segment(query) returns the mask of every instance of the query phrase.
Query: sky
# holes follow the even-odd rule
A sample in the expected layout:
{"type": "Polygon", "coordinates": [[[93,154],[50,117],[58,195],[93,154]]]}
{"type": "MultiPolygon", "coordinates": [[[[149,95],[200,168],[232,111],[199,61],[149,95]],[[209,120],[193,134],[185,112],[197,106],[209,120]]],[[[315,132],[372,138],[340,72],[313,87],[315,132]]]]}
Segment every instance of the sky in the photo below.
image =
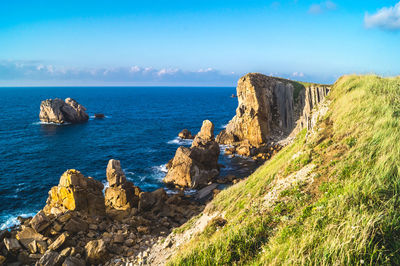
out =
{"type": "Polygon", "coordinates": [[[45,0],[0,0],[0,86],[107,86],[124,85],[175,86],[235,86],[239,77],[249,72],[256,72],[298,80],[325,83],[332,83],[343,74],[360,73],[374,73],[385,76],[400,75],[400,1],[344,1],[340,0],[322,1],[290,0],[284,1],[238,0],[181,0],[126,1],[122,0],[67,0],[63,1],[45,0]]]}

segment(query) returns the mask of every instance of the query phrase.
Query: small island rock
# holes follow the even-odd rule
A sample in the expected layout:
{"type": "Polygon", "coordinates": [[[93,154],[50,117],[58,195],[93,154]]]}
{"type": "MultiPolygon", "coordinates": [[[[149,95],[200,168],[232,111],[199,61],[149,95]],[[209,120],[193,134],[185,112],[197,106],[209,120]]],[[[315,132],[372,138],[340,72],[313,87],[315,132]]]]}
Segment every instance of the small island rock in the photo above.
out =
{"type": "Polygon", "coordinates": [[[89,117],[86,112],[86,108],[81,105],[72,98],[68,98],[64,101],[61,99],[55,98],[57,99],[49,99],[41,102],[40,108],[40,112],[39,117],[42,122],[62,124],[67,123],[80,123],[88,121],[89,117]]]}

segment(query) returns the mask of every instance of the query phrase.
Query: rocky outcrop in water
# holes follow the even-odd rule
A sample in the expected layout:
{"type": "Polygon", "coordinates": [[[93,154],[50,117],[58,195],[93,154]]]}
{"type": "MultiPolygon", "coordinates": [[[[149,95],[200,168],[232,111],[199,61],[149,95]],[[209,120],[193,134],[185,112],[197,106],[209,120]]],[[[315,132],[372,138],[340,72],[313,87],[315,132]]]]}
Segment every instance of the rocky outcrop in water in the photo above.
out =
{"type": "Polygon", "coordinates": [[[176,185],[182,187],[188,187],[195,188],[206,185],[211,180],[219,174],[218,156],[220,152],[219,147],[214,138],[214,125],[209,120],[205,120],[200,131],[196,136],[190,148],[182,147],[178,148],[174,157],[170,162],[168,168],[168,172],[164,180],[165,183],[176,185]]]}
{"type": "Polygon", "coordinates": [[[194,139],[195,135],[194,137],[188,129],[183,129],[180,133],[179,131],[178,137],[182,139],[194,139]]]}
{"type": "Polygon", "coordinates": [[[39,117],[42,122],[62,124],[67,123],[80,123],[85,122],[90,118],[86,112],[86,108],[81,105],[71,98],[66,98],[65,101],[57,98],[55,99],[49,99],[41,102],[40,108],[40,112],[39,117]]]}

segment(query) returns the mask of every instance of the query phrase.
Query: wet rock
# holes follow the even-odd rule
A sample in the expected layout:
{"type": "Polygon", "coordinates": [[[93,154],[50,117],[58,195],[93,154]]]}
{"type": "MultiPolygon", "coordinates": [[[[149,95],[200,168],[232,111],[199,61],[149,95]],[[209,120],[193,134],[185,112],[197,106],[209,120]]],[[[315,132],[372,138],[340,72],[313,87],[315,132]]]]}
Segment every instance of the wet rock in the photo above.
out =
{"type": "Polygon", "coordinates": [[[86,254],[86,258],[89,263],[96,264],[100,264],[105,262],[108,260],[109,256],[106,246],[103,240],[101,239],[99,240],[93,240],[87,243],[85,247],[86,254]]]}
{"type": "Polygon", "coordinates": [[[102,183],[92,178],[88,178],[76,170],[72,169],[67,171],[61,176],[59,185],[54,187],[50,190],[46,205],[43,210],[47,214],[53,214],[58,215],[70,211],[80,211],[92,215],[105,215],[104,197],[102,191],[103,187],[102,183]]]}
{"type": "Polygon", "coordinates": [[[61,124],[66,123],[77,123],[86,122],[89,118],[86,112],[86,108],[79,104],[74,99],[70,98],[65,99],[65,101],[55,98],[57,99],[49,99],[41,102],[40,108],[40,112],[39,117],[42,122],[48,122],[61,124]]]}
{"type": "Polygon", "coordinates": [[[101,118],[99,119],[104,118],[105,118],[105,115],[101,113],[97,113],[93,116],[96,118],[101,118]]]}

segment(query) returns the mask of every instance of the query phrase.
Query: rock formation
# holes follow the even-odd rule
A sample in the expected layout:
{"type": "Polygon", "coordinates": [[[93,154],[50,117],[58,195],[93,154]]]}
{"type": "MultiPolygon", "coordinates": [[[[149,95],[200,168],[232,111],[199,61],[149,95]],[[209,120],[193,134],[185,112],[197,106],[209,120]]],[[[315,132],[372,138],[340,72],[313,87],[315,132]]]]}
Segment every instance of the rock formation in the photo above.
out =
{"type": "Polygon", "coordinates": [[[90,177],[86,177],[78,171],[71,169],[73,170],[68,170],[60,177],[59,185],[54,187],[50,190],[46,205],[43,210],[46,215],[63,213],[69,210],[72,211],[79,211],[87,213],[91,215],[104,215],[105,211],[104,204],[104,197],[102,191],[103,187],[102,183],[90,177]]]}
{"type": "Polygon", "coordinates": [[[299,100],[301,115],[297,123],[296,129],[294,133],[296,133],[302,129],[307,127],[307,130],[311,130],[314,126],[316,121],[311,120],[311,114],[313,109],[318,106],[318,104],[324,100],[330,90],[330,86],[316,85],[312,85],[305,88],[306,89],[299,94],[299,100]]]}
{"type": "Polygon", "coordinates": [[[219,174],[218,157],[220,152],[219,147],[214,138],[214,126],[211,121],[205,120],[200,131],[196,136],[190,148],[182,147],[178,148],[174,157],[170,163],[169,162],[168,172],[163,182],[176,185],[182,187],[187,187],[196,188],[204,185],[219,174]]]}
{"type": "Polygon", "coordinates": [[[119,160],[111,159],[108,164],[106,171],[107,179],[109,186],[105,191],[105,202],[106,208],[110,211],[113,209],[121,211],[129,211],[133,208],[137,208],[139,197],[140,189],[134,186],[132,182],[127,181],[124,173],[121,167],[119,160]]]}
{"type": "Polygon", "coordinates": [[[188,129],[183,129],[178,135],[179,138],[184,139],[194,139],[194,137],[188,129]]]}
{"type": "Polygon", "coordinates": [[[235,117],[230,121],[225,130],[222,131],[217,138],[217,141],[222,144],[231,144],[245,140],[255,147],[267,142],[269,136],[275,131],[280,131],[287,132],[294,128],[293,105],[293,94],[294,88],[292,82],[255,73],[250,73],[239,79],[237,88],[237,92],[239,105],[236,111],[235,117]]]}
{"type": "Polygon", "coordinates": [[[239,104],[236,110],[236,114],[224,130],[220,132],[216,139],[218,143],[236,146],[234,150],[237,154],[245,156],[252,156],[261,151],[265,153],[265,147],[275,141],[283,138],[306,127],[310,128],[311,124],[309,116],[313,108],[324,99],[329,91],[329,87],[321,85],[311,85],[306,88],[300,83],[279,78],[271,77],[256,73],[250,73],[239,79],[237,89],[238,100],[239,104]],[[295,90],[297,90],[298,96],[294,98],[295,90]]]}
{"type": "Polygon", "coordinates": [[[89,118],[86,112],[86,108],[81,105],[71,98],[68,98],[64,101],[60,99],[56,98],[57,99],[49,99],[41,102],[40,108],[40,112],[39,117],[42,122],[48,122],[60,124],[67,123],[77,123],[86,122],[89,118]]]}
{"type": "Polygon", "coordinates": [[[109,195],[110,191],[118,191],[110,196],[109,201],[105,201],[102,191],[103,185],[98,181],[85,177],[78,170],[68,170],[61,176],[59,185],[51,189],[45,208],[39,212],[32,218],[20,219],[21,223],[19,227],[8,230],[0,230],[0,265],[99,265],[115,265],[118,259],[136,256],[158,240],[159,236],[169,234],[173,228],[178,227],[189,219],[203,210],[203,206],[195,202],[189,200],[181,193],[169,197],[162,188],[152,192],[139,192],[138,187],[133,194],[129,189],[134,185],[126,180],[118,160],[110,160],[107,169],[107,178],[111,185],[105,194],[109,195]],[[128,215],[114,217],[115,212],[121,212],[128,215]],[[130,212],[114,209],[119,208],[132,208],[130,212]],[[115,210],[109,215],[109,210],[115,210]]]}

